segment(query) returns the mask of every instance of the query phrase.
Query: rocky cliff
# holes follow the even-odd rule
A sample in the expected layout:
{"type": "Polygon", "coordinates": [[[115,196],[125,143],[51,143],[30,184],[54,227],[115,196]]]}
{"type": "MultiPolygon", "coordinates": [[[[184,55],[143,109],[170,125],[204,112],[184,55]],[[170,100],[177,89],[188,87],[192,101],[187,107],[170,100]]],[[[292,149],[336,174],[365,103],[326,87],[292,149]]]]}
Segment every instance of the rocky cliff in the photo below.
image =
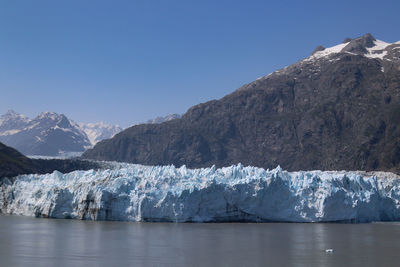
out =
{"type": "Polygon", "coordinates": [[[218,167],[239,163],[267,168],[273,168],[279,165],[288,170],[310,170],[314,169],[331,170],[381,170],[400,171],[400,42],[391,44],[380,41],[368,34],[359,38],[346,40],[341,44],[330,48],[318,47],[312,55],[299,62],[261,78],[240,88],[219,100],[210,101],[190,108],[182,118],[159,124],[148,124],[133,126],[118,134],[114,138],[100,142],[92,149],[85,152],[83,157],[88,159],[111,160],[151,165],[173,164],[177,166],[200,167],[210,166],[214,164],[218,167]]]}

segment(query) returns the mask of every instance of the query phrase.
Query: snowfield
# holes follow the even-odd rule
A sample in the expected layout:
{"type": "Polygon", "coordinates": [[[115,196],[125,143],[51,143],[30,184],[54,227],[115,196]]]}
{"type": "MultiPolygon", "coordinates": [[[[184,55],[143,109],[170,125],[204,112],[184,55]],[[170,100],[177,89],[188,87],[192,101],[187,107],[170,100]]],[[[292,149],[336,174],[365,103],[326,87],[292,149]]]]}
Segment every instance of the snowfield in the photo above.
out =
{"type": "Polygon", "coordinates": [[[400,177],[392,173],[376,172],[372,173],[360,172],[339,172],[315,171],[287,172],[278,167],[272,170],[239,165],[217,169],[215,167],[200,169],[188,169],[184,166],[179,168],[172,166],[147,166],[128,164],[113,164],[112,168],[103,170],[77,171],[67,174],[55,173],[44,175],[23,175],[11,180],[7,179],[0,180],[0,213],[15,214],[40,217],[67,218],[90,220],[155,221],[180,222],[199,222],[246,221],[253,222],[274,221],[297,222],[324,222],[331,221],[364,222],[387,220],[400,220],[400,177]]]}

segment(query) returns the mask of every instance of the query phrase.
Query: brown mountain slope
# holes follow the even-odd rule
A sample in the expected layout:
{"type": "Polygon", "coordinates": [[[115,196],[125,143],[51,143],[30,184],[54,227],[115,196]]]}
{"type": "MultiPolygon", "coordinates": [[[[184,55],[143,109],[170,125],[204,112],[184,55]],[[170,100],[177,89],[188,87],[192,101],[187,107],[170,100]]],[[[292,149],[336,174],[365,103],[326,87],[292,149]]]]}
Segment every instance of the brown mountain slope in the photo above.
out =
{"type": "Polygon", "coordinates": [[[219,100],[215,100],[192,107],[182,118],[157,125],[146,124],[131,127],[112,138],[101,142],[92,149],[84,153],[83,157],[91,159],[110,160],[156,165],[172,164],[179,166],[184,164],[190,167],[201,167],[213,165],[226,166],[240,162],[245,165],[253,165],[271,169],[279,165],[288,170],[308,170],[313,169],[336,170],[340,169],[353,170],[400,170],[400,43],[388,45],[381,49],[382,43],[368,34],[330,49],[319,48],[312,56],[288,67],[250,83],[219,100]]]}

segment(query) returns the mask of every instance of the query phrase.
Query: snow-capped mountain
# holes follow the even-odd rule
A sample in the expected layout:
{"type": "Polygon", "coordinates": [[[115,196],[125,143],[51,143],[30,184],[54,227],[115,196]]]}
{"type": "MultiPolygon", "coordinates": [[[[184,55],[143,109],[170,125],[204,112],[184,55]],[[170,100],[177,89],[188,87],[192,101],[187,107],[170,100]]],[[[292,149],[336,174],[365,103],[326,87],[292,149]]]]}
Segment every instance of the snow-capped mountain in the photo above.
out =
{"type": "Polygon", "coordinates": [[[78,155],[99,141],[106,138],[111,138],[120,128],[116,126],[110,126],[103,123],[95,124],[81,124],[79,125],[62,114],[58,114],[53,112],[44,112],[35,118],[31,119],[14,111],[10,110],[0,118],[0,141],[7,145],[15,148],[26,155],[49,156],[61,156],[78,155]]]}
{"type": "Polygon", "coordinates": [[[67,118],[65,115],[52,112],[44,112],[35,118],[30,119],[13,111],[10,111],[1,117],[0,134],[0,141],[7,145],[15,148],[24,154],[29,155],[34,155],[57,156],[67,153],[74,152],[83,152],[92,145],[86,135],[77,124],[67,118]]]}
{"type": "Polygon", "coordinates": [[[311,55],[300,61],[256,80],[246,85],[218,100],[214,100],[191,107],[180,119],[173,120],[168,123],[138,125],[128,128],[113,138],[105,141],[84,153],[83,157],[89,159],[122,161],[147,165],[185,165],[192,168],[206,167],[214,164],[218,167],[239,163],[266,168],[273,168],[278,165],[289,170],[308,170],[312,169],[335,170],[400,170],[400,42],[390,43],[378,40],[369,34],[356,38],[348,39],[331,48],[318,47],[311,55]]]}
{"type": "Polygon", "coordinates": [[[0,136],[2,136],[11,135],[16,133],[27,126],[29,124],[30,120],[30,119],[25,116],[21,114],[19,114],[12,110],[9,110],[8,112],[0,117],[0,136]]]}
{"type": "Polygon", "coordinates": [[[111,138],[116,134],[122,131],[123,129],[117,125],[110,125],[103,122],[98,122],[100,123],[79,123],[79,127],[85,132],[90,142],[93,146],[98,142],[102,140],[111,138]]]}

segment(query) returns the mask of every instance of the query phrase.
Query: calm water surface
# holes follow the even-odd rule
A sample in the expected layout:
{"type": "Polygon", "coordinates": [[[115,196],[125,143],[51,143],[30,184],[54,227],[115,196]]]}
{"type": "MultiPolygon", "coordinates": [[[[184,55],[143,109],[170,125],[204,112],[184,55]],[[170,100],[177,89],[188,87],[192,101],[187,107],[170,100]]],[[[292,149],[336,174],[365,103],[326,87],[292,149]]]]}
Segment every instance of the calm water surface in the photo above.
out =
{"type": "Polygon", "coordinates": [[[7,266],[400,266],[400,223],[348,224],[300,224],[274,223],[252,224],[237,223],[223,224],[188,224],[154,223],[99,222],[68,220],[43,219],[15,216],[0,216],[0,266],[7,266]],[[334,248],[333,254],[324,252],[329,248],[334,248]]]}

